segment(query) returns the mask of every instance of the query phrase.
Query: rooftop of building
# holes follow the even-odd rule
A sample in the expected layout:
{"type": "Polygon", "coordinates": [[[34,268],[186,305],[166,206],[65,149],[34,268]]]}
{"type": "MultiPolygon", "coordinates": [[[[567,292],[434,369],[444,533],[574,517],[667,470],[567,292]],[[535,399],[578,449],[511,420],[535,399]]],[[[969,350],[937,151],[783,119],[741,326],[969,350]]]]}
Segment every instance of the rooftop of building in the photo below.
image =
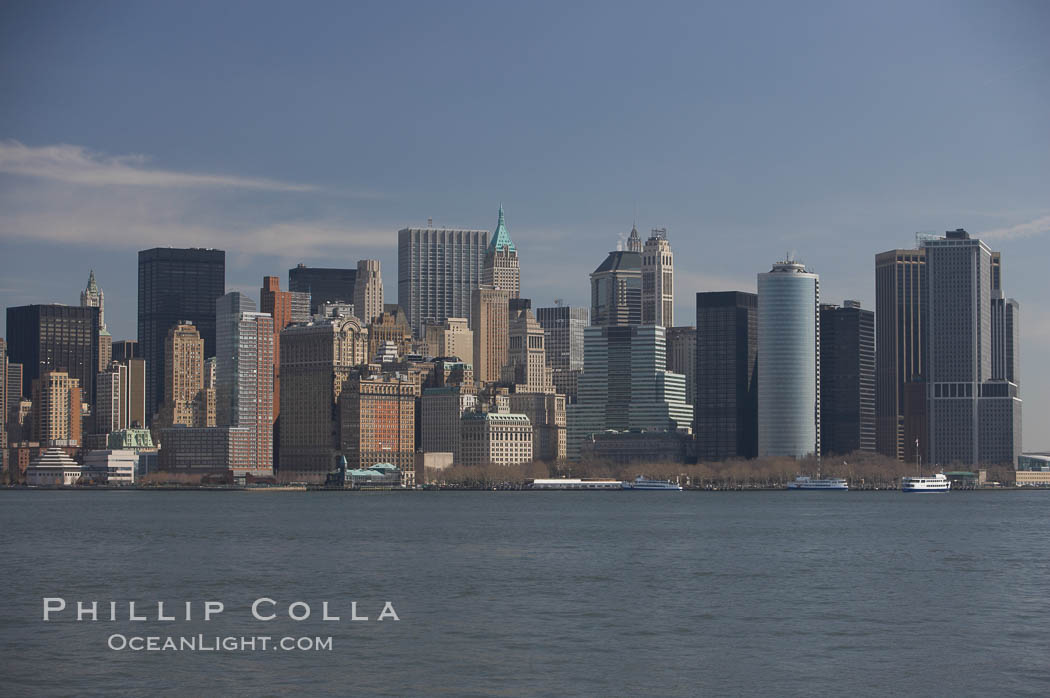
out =
{"type": "Polygon", "coordinates": [[[498,218],[498,222],[489,244],[489,250],[494,252],[502,249],[516,254],[516,249],[512,241],[506,228],[504,212],[502,204],[500,204],[498,218]]]}
{"type": "Polygon", "coordinates": [[[641,271],[641,253],[624,250],[615,250],[608,253],[607,257],[593,273],[599,273],[613,271],[641,271]]]}

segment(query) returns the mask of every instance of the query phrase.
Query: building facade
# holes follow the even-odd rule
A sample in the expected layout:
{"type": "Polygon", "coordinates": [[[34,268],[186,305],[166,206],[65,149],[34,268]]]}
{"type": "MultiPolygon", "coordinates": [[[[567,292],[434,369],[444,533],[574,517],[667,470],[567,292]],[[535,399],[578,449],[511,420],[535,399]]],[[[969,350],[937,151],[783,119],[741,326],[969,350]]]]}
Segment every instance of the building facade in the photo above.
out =
{"type": "Polygon", "coordinates": [[[238,427],[203,427],[199,428],[177,426],[159,429],[160,442],[158,456],[158,466],[161,471],[194,475],[225,474],[228,470],[235,477],[243,477],[248,474],[265,475],[269,473],[257,471],[251,458],[251,434],[249,429],[238,427]]]}
{"type": "Polygon", "coordinates": [[[437,357],[455,357],[464,362],[470,364],[474,364],[474,335],[466,318],[447,318],[439,323],[429,322],[425,324],[424,333],[429,355],[437,357]]]}
{"type": "Polygon", "coordinates": [[[576,402],[579,378],[583,368],[584,342],[584,329],[589,325],[589,310],[585,308],[557,305],[553,307],[540,308],[536,309],[536,317],[544,331],[547,365],[552,369],[552,379],[557,393],[565,395],[568,403],[576,402]]]}
{"type": "Polygon", "coordinates": [[[527,416],[523,414],[492,412],[468,412],[461,418],[461,461],[464,466],[493,465],[512,465],[532,462],[533,458],[533,441],[532,426],[527,416]]]}
{"type": "Polygon", "coordinates": [[[692,407],[686,402],[685,376],[666,370],[666,341],[664,328],[657,326],[592,326],[585,330],[585,365],[580,380],[577,403],[568,410],[568,432],[567,457],[571,460],[579,459],[582,443],[595,433],[610,430],[690,431],[693,419],[692,407]]]}
{"type": "Polygon", "coordinates": [[[358,260],[355,281],[353,302],[358,316],[366,326],[370,323],[384,311],[384,295],[380,261],[372,259],[358,260]]]}
{"type": "Polygon", "coordinates": [[[1006,373],[1009,361],[1005,355],[1007,334],[1014,335],[1019,321],[1016,304],[1012,303],[1012,327],[1000,333],[1002,341],[995,341],[993,316],[1001,309],[1005,326],[1005,299],[1002,303],[1001,260],[982,241],[972,238],[962,229],[946,232],[944,238],[924,240],[929,305],[928,362],[927,398],[928,402],[929,462],[938,465],[1016,464],[1021,451],[1021,403],[1018,384],[1009,380],[1006,373]]]}
{"type": "Polygon", "coordinates": [[[7,308],[6,315],[7,349],[9,361],[22,367],[22,382],[20,395],[30,395],[33,381],[49,371],[60,371],[77,380],[84,402],[93,403],[95,380],[98,370],[99,308],[53,305],[31,305],[7,308]]]}
{"type": "Polygon", "coordinates": [[[876,331],[876,449],[880,454],[913,463],[918,455],[924,456],[928,445],[926,399],[927,357],[927,317],[926,252],[924,248],[891,250],[875,255],[876,331]]]}
{"type": "Polygon", "coordinates": [[[323,483],[327,474],[334,468],[340,445],[339,397],[351,370],[368,361],[368,332],[357,317],[351,316],[314,323],[290,326],[282,332],[281,371],[282,379],[280,433],[279,473],[282,480],[316,482],[323,483]]]}
{"type": "Polygon", "coordinates": [[[93,271],[91,269],[86,289],[80,293],[80,307],[97,307],[99,314],[99,330],[98,347],[99,371],[103,371],[110,364],[112,353],[112,337],[106,327],[104,312],[104,294],[97,284],[93,271]]]}
{"type": "Polygon", "coordinates": [[[471,391],[458,386],[447,386],[423,389],[420,401],[420,448],[424,453],[445,452],[453,454],[453,461],[458,464],[461,458],[460,443],[461,436],[460,421],[463,414],[477,407],[477,396],[471,391]]]}
{"type": "Polygon", "coordinates": [[[499,381],[508,356],[509,330],[509,291],[483,286],[474,290],[471,314],[474,346],[473,351],[475,377],[479,384],[499,381]]]}
{"type": "MultiPolygon", "coordinates": [[[[641,325],[642,313],[642,289],[641,252],[617,250],[609,253],[604,262],[590,275],[591,283],[591,324],[595,326],[641,325]]],[[[632,233],[637,237],[637,230],[632,233]]]]}
{"type": "Polygon", "coordinates": [[[875,319],[873,311],[862,309],[859,301],[846,300],[842,306],[820,305],[820,321],[821,451],[823,455],[851,453],[855,451],[875,452],[876,448],[875,423],[875,319]]]}
{"type": "Polygon", "coordinates": [[[415,436],[416,402],[421,393],[418,378],[407,374],[395,373],[384,373],[367,376],[355,375],[348,379],[340,395],[341,433],[341,450],[351,468],[367,468],[379,463],[391,463],[402,472],[415,470],[415,436]]]}
{"type": "Polygon", "coordinates": [[[197,249],[155,248],[138,252],[138,343],[147,368],[146,409],[147,418],[151,419],[168,397],[165,391],[165,344],[170,329],[182,322],[191,322],[197,329],[203,342],[204,358],[215,356],[215,301],[225,293],[225,251],[212,249],[197,249]]]}
{"type": "Polygon", "coordinates": [[[398,234],[398,303],[404,309],[415,336],[422,337],[424,322],[428,320],[440,321],[450,317],[473,319],[471,315],[472,292],[482,284],[482,268],[489,241],[489,231],[427,228],[402,228],[398,234]]]}
{"type": "Polygon", "coordinates": [[[189,323],[180,323],[170,328],[165,344],[163,394],[167,397],[154,421],[162,427],[180,425],[188,427],[210,427],[216,424],[216,407],[215,390],[206,386],[204,351],[204,340],[195,326],[189,323]]]}
{"type": "Polygon", "coordinates": [[[310,298],[310,315],[317,314],[321,305],[325,303],[353,303],[357,277],[357,269],[331,268],[315,268],[301,263],[288,271],[289,290],[301,294],[308,294],[310,298]]]}
{"type": "Polygon", "coordinates": [[[641,265],[642,275],[642,324],[663,326],[668,329],[674,325],[674,277],[673,254],[666,233],[666,228],[653,229],[643,248],[641,265]]]}
{"type": "Polygon", "coordinates": [[[82,443],[82,392],[79,380],[62,371],[47,371],[33,381],[32,392],[32,406],[33,440],[38,442],[43,447],[76,447],[82,443]]]}
{"type": "Polygon", "coordinates": [[[696,343],[697,337],[696,328],[691,326],[681,326],[679,327],[666,327],[667,361],[667,370],[684,375],[686,379],[686,401],[695,408],[696,343]]]}
{"type": "Polygon", "coordinates": [[[805,265],[790,260],[774,264],[771,271],[758,274],[758,455],[802,457],[820,454],[820,328],[818,319],[819,297],[819,276],[806,271],[805,265]]]}

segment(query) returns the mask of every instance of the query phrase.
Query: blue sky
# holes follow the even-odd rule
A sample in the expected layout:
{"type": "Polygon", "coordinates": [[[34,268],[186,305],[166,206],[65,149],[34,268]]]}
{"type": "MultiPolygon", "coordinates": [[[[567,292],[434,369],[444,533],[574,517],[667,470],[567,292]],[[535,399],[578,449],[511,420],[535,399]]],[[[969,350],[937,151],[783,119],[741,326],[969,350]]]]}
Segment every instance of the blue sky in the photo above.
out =
{"type": "Polygon", "coordinates": [[[285,274],[296,262],[342,267],[367,256],[382,259],[387,299],[396,300],[396,229],[426,222],[493,229],[500,201],[521,256],[523,293],[544,306],[557,297],[585,306],[589,297],[587,275],[631,228],[666,227],[676,255],[676,312],[679,324],[692,324],[695,290],[754,289],[756,274],[790,251],[821,274],[824,300],[859,299],[872,308],[875,252],[914,244],[914,232],[966,228],[1003,252],[1007,293],[1021,302],[1025,450],[1050,450],[1050,321],[1045,276],[1050,250],[1050,2],[984,3],[425,3],[3,3],[0,14],[0,303],[76,302],[91,267],[107,295],[107,320],[116,338],[135,336],[136,250],[156,245],[220,247],[228,251],[227,285],[256,297],[263,274],[285,274]]]}

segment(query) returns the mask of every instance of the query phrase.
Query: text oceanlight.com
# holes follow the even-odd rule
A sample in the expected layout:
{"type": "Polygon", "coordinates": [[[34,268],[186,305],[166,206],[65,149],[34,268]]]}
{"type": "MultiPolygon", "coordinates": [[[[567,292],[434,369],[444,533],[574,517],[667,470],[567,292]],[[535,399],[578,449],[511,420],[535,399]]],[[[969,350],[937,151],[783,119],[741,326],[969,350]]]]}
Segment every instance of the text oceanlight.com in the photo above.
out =
{"type": "Polygon", "coordinates": [[[206,636],[202,634],[191,636],[146,636],[111,634],[107,642],[109,649],[117,651],[211,651],[243,652],[277,650],[284,651],[333,651],[332,637],[288,636],[283,637],[261,636],[206,636]]]}

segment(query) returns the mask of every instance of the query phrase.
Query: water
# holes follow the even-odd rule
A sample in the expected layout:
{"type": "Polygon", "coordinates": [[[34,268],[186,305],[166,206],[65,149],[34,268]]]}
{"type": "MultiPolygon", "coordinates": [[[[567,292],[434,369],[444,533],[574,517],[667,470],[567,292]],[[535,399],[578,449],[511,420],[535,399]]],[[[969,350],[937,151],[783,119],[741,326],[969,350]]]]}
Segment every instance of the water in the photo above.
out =
{"type": "Polygon", "coordinates": [[[423,694],[434,695],[694,695],[698,693],[792,695],[888,694],[965,695],[1050,694],[1050,538],[1045,534],[1050,492],[958,492],[945,495],[904,495],[894,492],[618,493],[439,492],[387,493],[29,492],[0,492],[0,554],[6,593],[0,616],[0,695],[103,695],[167,693],[177,695],[423,694]],[[74,622],[68,609],[57,621],[41,622],[44,596],[123,602],[169,602],[221,600],[227,610],[210,622],[74,622]],[[110,634],[191,636],[208,635],[332,636],[333,651],[135,652],[107,649],[110,634]],[[311,603],[313,614],[307,621],[253,621],[249,604],[260,596],[311,603]],[[373,620],[388,599],[402,620],[373,620]],[[326,599],[341,622],[321,622],[319,605],[326,599]],[[371,621],[349,622],[351,599],[371,621]]]}

